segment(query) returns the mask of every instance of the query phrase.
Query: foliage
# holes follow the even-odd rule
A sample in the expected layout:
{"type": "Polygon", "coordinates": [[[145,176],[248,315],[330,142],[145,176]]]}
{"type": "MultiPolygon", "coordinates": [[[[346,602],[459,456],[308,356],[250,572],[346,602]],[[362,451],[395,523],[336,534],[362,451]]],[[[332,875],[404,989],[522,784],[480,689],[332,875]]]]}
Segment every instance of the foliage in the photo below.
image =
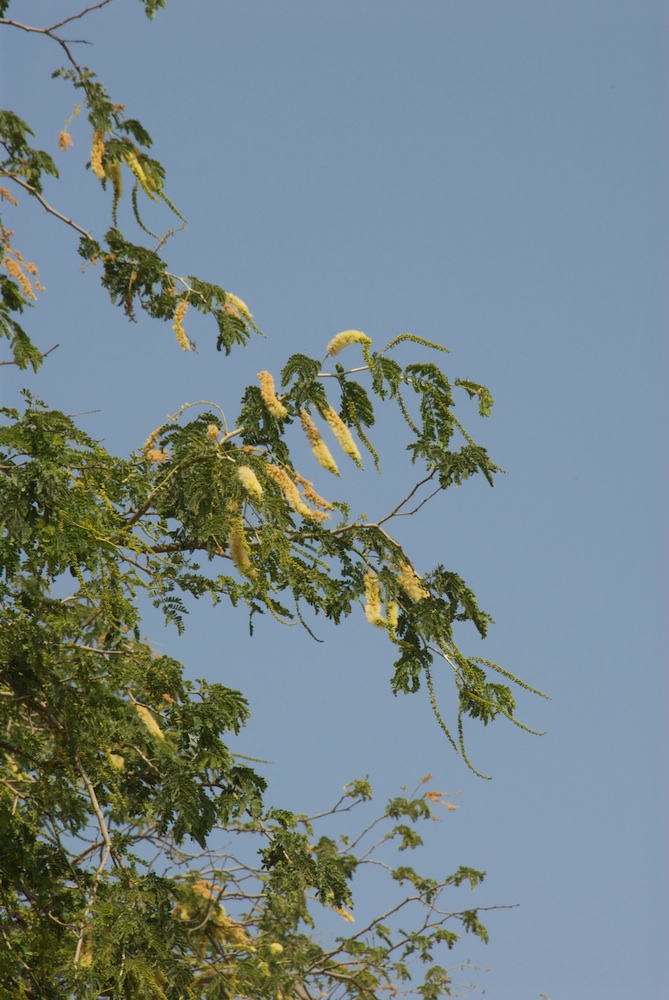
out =
{"type": "MultiPolygon", "coordinates": [[[[499,469],[454,414],[458,387],[488,416],[493,403],[489,391],[471,380],[450,380],[431,358],[444,348],[413,335],[397,336],[379,351],[359,330],[333,337],[319,358],[293,354],[276,382],[268,371],[243,393],[240,413],[231,423],[216,403],[186,404],[127,458],[112,455],[67,417],[26,392],[24,409],[4,408],[0,437],[1,506],[0,753],[1,900],[0,979],[7,997],[370,997],[411,988],[428,1000],[453,991],[452,975],[434,957],[455,944],[460,929],[487,939],[475,909],[451,910],[457,885],[476,885],[484,875],[466,867],[438,881],[388,859],[388,844],[403,852],[421,847],[416,824],[431,818],[438,792],[399,797],[355,839],[316,833],[316,821],[265,805],[265,779],[225,743],[244,725],[249,709],[242,694],[206,680],[188,682],[179,661],[155,653],[139,630],[143,594],[182,630],[188,598],[204,595],[293,623],[319,614],[338,624],[362,606],[369,623],[385,631],[395,654],[393,691],[415,693],[425,680],[434,714],[456,750],[464,754],[463,719],[489,722],[501,715],[515,723],[511,682],[534,690],[489,660],[463,654],[454,637],[455,624],[469,621],[483,637],[491,620],[461,577],[441,566],[421,575],[388,528],[393,518],[415,513],[435,494],[480,473],[492,485],[499,469]],[[407,428],[407,451],[420,471],[395,507],[376,522],[352,517],[345,500],[321,496],[294,464],[295,442],[305,438],[324,471],[338,476],[338,461],[380,460],[370,436],[377,406],[396,406],[407,428]],[[324,911],[351,922],[352,884],[367,867],[386,874],[403,897],[387,913],[327,946],[310,932],[324,911]],[[458,704],[453,737],[435,700],[431,674],[435,663],[451,667],[458,704]],[[423,359],[401,366],[394,350],[410,343],[423,359]],[[320,433],[326,428],[343,457],[335,459],[320,433]],[[415,960],[426,969],[419,985],[410,986],[415,960]],[[407,911],[416,911],[412,930],[396,922],[407,911]],[[333,359],[361,354],[353,368],[333,359]],[[377,828],[384,831],[374,846],[365,839],[377,828]]],[[[155,237],[141,215],[142,198],[160,202],[180,223],[183,219],[165,192],[165,168],[149,154],[151,136],[74,56],[60,29],[110,1],[38,30],[3,16],[2,27],[42,34],[56,45],[68,64],[53,75],[74,86],[92,130],[89,167],[110,200],[111,227],[99,237],[57,211],[44,196],[59,175],[52,156],[34,146],[31,127],[11,111],[0,111],[2,198],[12,211],[25,198],[78,232],[80,257],[99,270],[101,285],[131,321],[140,309],[171,326],[183,351],[194,348],[184,324],[190,308],[213,318],[217,349],[228,354],[258,332],[246,303],[215,283],[171,273],[164,249],[173,231],[155,237]],[[117,226],[124,179],[132,182],[131,201],[141,243],[132,242],[117,226]]],[[[11,354],[2,364],[37,370],[47,357],[24,328],[23,315],[41,293],[37,269],[13,243],[13,233],[1,219],[0,329],[11,354]]],[[[320,823],[364,805],[372,793],[367,781],[356,781],[320,823]]],[[[149,18],[164,4],[143,0],[149,18]]],[[[72,143],[66,127],[58,138],[62,150],[72,143]]]]}

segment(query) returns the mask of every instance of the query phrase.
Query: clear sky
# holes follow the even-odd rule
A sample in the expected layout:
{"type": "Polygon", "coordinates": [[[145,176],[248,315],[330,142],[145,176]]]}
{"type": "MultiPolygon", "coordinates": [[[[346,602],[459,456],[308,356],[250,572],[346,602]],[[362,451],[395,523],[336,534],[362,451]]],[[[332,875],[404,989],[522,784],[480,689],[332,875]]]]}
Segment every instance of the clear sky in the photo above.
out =
{"type": "MultiPolygon", "coordinates": [[[[667,993],[667,528],[668,117],[667,5],[651,0],[271,0],[172,3],[150,24],[133,2],[113,4],[72,28],[96,44],[78,55],[149,130],[168,173],[167,191],[190,223],[168,251],[174,270],[210,278],[244,298],[267,337],[228,359],[215,353],[212,326],[192,327],[200,353],[183,355],[169,327],[144,321],[133,327],[106,303],[92,273],[79,273],[75,237],[27,203],[16,217],[16,244],[38,264],[47,292],[28,322],[44,349],[61,342],[38,377],[3,368],[3,390],[12,399],[22,383],[65,412],[100,410],[79,420],[112,450],[128,451],[185,401],[213,399],[234,419],[241,390],[261,367],[276,371],[295,350],[321,357],[331,336],[353,326],[380,344],[406,329],[447,346],[446,371],[488,384],[497,402],[488,422],[470,414],[470,430],[508,472],[493,490],[476,480],[446,494],[400,530],[423,572],[440,561],[464,577],[497,621],[484,645],[473,635],[460,637],[466,650],[496,660],[552,695],[550,703],[519,696],[519,718],[549,734],[534,739],[501,721],[481,733],[469,726],[470,756],[494,781],[481,782],[455,757],[431,716],[426,696],[393,698],[388,687],[393,650],[359,615],[339,630],[316,628],[325,645],[269,620],[248,640],[246,622],[225,609],[197,608],[183,640],[150,622],[151,637],[188,663],[188,670],[240,688],[250,697],[253,718],[238,748],[273,761],[266,769],[275,801],[304,810],[334,801],[345,781],[368,774],[380,797],[433,772],[434,786],[459,796],[459,809],[435,823],[421,868],[435,874],[466,864],[489,871],[468,905],[521,904],[489,916],[490,945],[462,944],[456,956],[488,970],[475,979],[494,1000],[657,1000],[667,993]]],[[[2,104],[21,112],[64,171],[63,184],[47,186],[47,197],[91,231],[104,232],[109,208],[93,177],[80,169],[88,154],[84,126],[72,125],[73,151],[57,153],[56,139],[75,102],[67,84],[48,80],[62,58],[45,40],[4,31],[2,46],[2,104]]],[[[342,485],[372,517],[399,498],[406,471],[392,425],[380,420],[384,475],[352,473],[342,485]]],[[[11,16],[40,25],[46,8],[75,9],[75,4],[14,3],[11,16]]]]}

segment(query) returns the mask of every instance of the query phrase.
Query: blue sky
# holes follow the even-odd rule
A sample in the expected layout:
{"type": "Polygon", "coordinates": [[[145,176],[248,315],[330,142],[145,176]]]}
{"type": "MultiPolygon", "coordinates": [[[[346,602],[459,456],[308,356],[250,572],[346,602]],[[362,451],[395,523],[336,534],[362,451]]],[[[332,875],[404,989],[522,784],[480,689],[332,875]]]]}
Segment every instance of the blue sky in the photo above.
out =
{"type": "MultiPolygon", "coordinates": [[[[471,431],[507,471],[493,490],[475,481],[450,491],[399,530],[423,571],[440,562],[462,574],[497,621],[486,641],[462,635],[466,650],[497,660],[551,695],[550,703],[519,696],[520,719],[549,733],[538,740],[499,722],[481,733],[469,726],[470,756],[495,780],[482,783],[453,755],[422,696],[393,698],[388,687],[393,652],[360,616],[339,629],[320,629],[325,646],[269,620],[248,640],[246,623],[223,609],[197,608],[183,640],[150,624],[152,638],[189,663],[189,670],[243,689],[254,713],[239,749],[274,762],[266,768],[275,800],[304,810],[334,801],[343,783],[368,772],[380,798],[432,771],[435,787],[460,795],[459,808],[433,827],[422,867],[437,873],[466,863],[489,872],[469,904],[521,904],[490,916],[491,944],[462,944],[458,956],[490,970],[476,979],[494,1000],[659,998],[667,989],[667,565],[667,11],[664,2],[609,0],[373,0],[173,3],[149,24],[137,4],[113,4],[80,23],[76,31],[96,44],[79,55],[153,135],[155,153],[168,169],[168,192],[190,224],[168,249],[174,270],[212,279],[246,299],[266,337],[228,359],[215,353],[211,326],[192,328],[200,353],[183,356],[168,325],[127,325],[76,261],[76,239],[34,206],[23,204],[15,225],[17,246],[38,263],[47,292],[29,321],[44,349],[61,342],[38,377],[2,369],[3,389],[11,399],[23,383],[66,412],[100,410],[80,420],[111,449],[128,451],[185,401],[213,399],[234,418],[241,392],[261,367],[277,371],[295,350],[319,356],[338,330],[360,328],[380,344],[405,329],[447,345],[446,372],[487,383],[497,402],[488,422],[461,405],[471,431]]],[[[95,233],[106,229],[108,205],[83,165],[89,152],[83,123],[72,127],[75,149],[59,155],[55,140],[74,103],[66,83],[48,81],[61,56],[43,39],[2,33],[2,102],[23,114],[64,171],[46,197],[95,233]]],[[[384,460],[384,475],[352,473],[341,483],[359,509],[383,514],[400,495],[407,473],[392,421],[380,416],[377,434],[384,460]]],[[[24,2],[9,8],[15,18],[40,25],[44,4],[24,2]]]]}

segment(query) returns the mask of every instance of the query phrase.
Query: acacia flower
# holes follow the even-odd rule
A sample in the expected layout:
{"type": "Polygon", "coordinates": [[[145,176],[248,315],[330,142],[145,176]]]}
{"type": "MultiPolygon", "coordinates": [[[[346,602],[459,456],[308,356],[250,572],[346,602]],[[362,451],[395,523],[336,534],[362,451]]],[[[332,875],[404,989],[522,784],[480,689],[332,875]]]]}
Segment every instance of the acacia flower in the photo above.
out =
{"type": "Polygon", "coordinates": [[[151,734],[163,742],[165,740],[165,736],[161,728],[155,719],[151,711],[145,706],[138,704],[134,704],[135,711],[151,734]]]}
{"type": "Polygon", "coordinates": [[[7,256],[3,263],[8,274],[18,282],[26,298],[35,300],[36,296],[29,280],[26,276],[18,260],[11,257],[7,256]]]}
{"type": "Polygon", "coordinates": [[[295,477],[302,487],[305,497],[316,507],[328,511],[334,510],[334,506],[329,502],[320,496],[315,490],[312,483],[298,473],[295,473],[295,477]]]}
{"type": "Polygon", "coordinates": [[[233,519],[228,540],[230,555],[238,569],[242,573],[247,573],[251,565],[250,550],[245,535],[243,521],[239,515],[233,519]]]}
{"type": "Polygon", "coordinates": [[[73,146],[73,141],[71,137],[67,131],[64,130],[59,133],[58,142],[59,147],[64,153],[68,148],[73,146]]]}
{"type": "Polygon", "coordinates": [[[146,459],[152,463],[161,464],[170,458],[169,452],[167,450],[153,449],[149,449],[145,454],[146,459]]]}
{"type": "Polygon", "coordinates": [[[385,607],[386,617],[386,622],[389,632],[394,633],[397,628],[399,613],[399,609],[397,601],[392,600],[387,602],[385,607]]]}
{"type": "Polygon", "coordinates": [[[265,468],[265,472],[273,481],[283,494],[288,503],[300,514],[304,517],[311,518],[322,519],[328,515],[322,515],[322,512],[312,510],[303,500],[295,484],[285,470],[277,466],[268,463],[265,468]]]}
{"type": "Polygon", "coordinates": [[[104,135],[104,131],[96,130],[93,135],[92,146],[90,160],[91,169],[96,177],[101,181],[104,181],[106,176],[103,164],[103,158],[105,150],[104,135]]]}
{"type": "Polygon", "coordinates": [[[173,330],[176,333],[177,341],[183,350],[187,351],[191,349],[191,344],[183,326],[183,320],[189,304],[187,299],[181,299],[177,305],[174,312],[173,330]]]}
{"type": "Polygon", "coordinates": [[[237,474],[246,492],[258,498],[263,495],[263,488],[257,477],[256,473],[248,466],[242,465],[237,467],[237,474]]]}
{"type": "Polygon", "coordinates": [[[226,295],[226,302],[224,308],[227,313],[233,315],[237,314],[242,316],[249,320],[252,320],[252,315],[244,301],[240,298],[233,294],[228,292],[226,295]]]}
{"type": "Polygon", "coordinates": [[[380,582],[377,576],[371,572],[367,572],[364,577],[365,589],[365,616],[370,623],[378,627],[385,627],[386,623],[381,614],[380,582]]]}
{"type": "Polygon", "coordinates": [[[406,563],[401,563],[399,567],[399,571],[397,580],[400,586],[404,591],[413,601],[417,602],[426,597],[429,596],[429,592],[421,585],[419,577],[410,565],[406,563]]]}
{"type": "Polygon", "coordinates": [[[267,371],[262,371],[258,373],[261,396],[269,412],[278,419],[282,419],[288,416],[288,411],[278,398],[275,391],[273,376],[267,371]]]}
{"type": "Polygon", "coordinates": [[[301,411],[301,421],[302,425],[315,457],[322,467],[336,475],[340,474],[337,466],[330,452],[315,425],[306,411],[301,411]]]}
{"type": "Polygon", "coordinates": [[[371,339],[362,332],[354,330],[349,330],[337,334],[329,343],[327,349],[327,354],[333,356],[337,354],[345,347],[352,343],[360,343],[367,347],[372,343],[371,339]]]}
{"type": "Polygon", "coordinates": [[[342,450],[352,459],[359,468],[362,468],[360,453],[355,443],[349,428],[342,420],[332,407],[328,407],[322,412],[325,418],[342,450]]]}
{"type": "Polygon", "coordinates": [[[218,441],[221,432],[219,427],[215,424],[208,424],[206,429],[206,433],[207,437],[214,441],[218,441]]]}

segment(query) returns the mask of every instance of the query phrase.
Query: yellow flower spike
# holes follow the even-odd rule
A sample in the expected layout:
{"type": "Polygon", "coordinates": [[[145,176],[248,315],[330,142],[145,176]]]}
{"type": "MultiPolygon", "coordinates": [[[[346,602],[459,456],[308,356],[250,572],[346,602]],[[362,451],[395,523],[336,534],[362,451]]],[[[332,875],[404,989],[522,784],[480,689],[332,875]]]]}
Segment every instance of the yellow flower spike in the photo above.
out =
{"type": "Polygon", "coordinates": [[[424,598],[429,596],[429,592],[420,584],[420,579],[411,566],[406,563],[402,563],[398,566],[399,571],[397,580],[401,588],[413,601],[417,602],[424,598]]]}
{"type": "Polygon", "coordinates": [[[242,573],[246,574],[251,566],[250,551],[245,535],[242,517],[234,517],[228,539],[230,555],[238,569],[242,573]]]}
{"type": "Polygon", "coordinates": [[[189,339],[183,326],[183,320],[189,304],[187,299],[181,299],[177,305],[174,312],[173,325],[173,329],[177,337],[177,341],[183,350],[187,351],[191,349],[191,344],[189,339]]]}
{"type": "Polygon", "coordinates": [[[333,511],[335,506],[320,496],[315,490],[312,483],[296,472],[295,475],[296,479],[303,488],[304,495],[316,508],[321,508],[325,511],[333,511]]]}
{"type": "Polygon", "coordinates": [[[386,623],[381,614],[380,582],[378,578],[375,574],[369,572],[364,575],[365,591],[365,615],[368,621],[375,626],[380,627],[385,627],[386,623]]]}
{"type": "Polygon", "coordinates": [[[389,631],[392,635],[396,631],[398,623],[399,609],[397,602],[393,600],[386,603],[385,612],[386,610],[386,624],[389,631]]]}
{"type": "Polygon", "coordinates": [[[250,320],[252,319],[252,315],[249,310],[245,302],[237,296],[228,292],[226,295],[226,305],[230,305],[237,313],[250,320]]]}
{"type": "Polygon", "coordinates": [[[334,356],[351,343],[362,343],[366,348],[370,346],[372,342],[370,338],[360,331],[351,330],[338,333],[329,343],[327,349],[327,355],[334,356]]]}
{"type": "Polygon", "coordinates": [[[151,462],[157,464],[161,464],[170,458],[169,452],[167,450],[151,449],[145,452],[146,459],[151,462]]]}
{"type": "Polygon", "coordinates": [[[323,413],[324,417],[331,429],[337,441],[342,449],[355,463],[360,469],[362,466],[360,453],[355,443],[350,430],[332,407],[328,407],[323,413]]]}
{"type": "Polygon", "coordinates": [[[109,755],[110,761],[115,770],[122,773],[125,769],[125,760],[123,756],[119,754],[111,753],[109,755]]]}
{"type": "Polygon", "coordinates": [[[344,907],[339,907],[334,910],[347,921],[352,923],[356,921],[351,912],[344,907]]]}
{"type": "Polygon", "coordinates": [[[93,135],[92,147],[90,157],[91,170],[100,181],[104,181],[106,176],[105,170],[103,166],[103,159],[105,151],[104,132],[96,130],[93,135]]]}
{"type": "Polygon", "coordinates": [[[139,704],[135,704],[134,707],[137,714],[151,734],[158,739],[162,741],[165,741],[165,736],[161,728],[155,719],[151,711],[146,707],[139,704]]]}
{"type": "Polygon", "coordinates": [[[238,477],[241,482],[244,489],[247,493],[259,498],[263,495],[263,488],[255,473],[249,466],[243,465],[237,468],[237,473],[238,477]]]}
{"type": "Polygon", "coordinates": [[[36,300],[36,296],[29,280],[25,274],[18,260],[8,256],[3,260],[3,264],[8,274],[19,284],[26,299],[36,300]]]}
{"type": "Polygon", "coordinates": [[[273,376],[268,371],[262,371],[257,374],[260,381],[260,388],[261,396],[271,414],[278,419],[282,419],[288,416],[288,411],[278,398],[275,391],[273,376]]]}
{"type": "Polygon", "coordinates": [[[214,441],[218,441],[221,432],[219,427],[215,424],[208,424],[206,429],[206,433],[207,437],[214,441]]]}
{"type": "Polygon", "coordinates": [[[313,422],[307,412],[303,410],[301,413],[301,421],[302,425],[315,457],[321,466],[328,471],[338,476],[340,475],[338,468],[330,452],[313,422]]]}
{"type": "Polygon", "coordinates": [[[278,942],[272,942],[269,946],[269,950],[272,955],[278,955],[283,953],[284,949],[282,945],[278,942]]]}
{"type": "Polygon", "coordinates": [[[314,511],[305,504],[295,484],[285,470],[271,464],[267,464],[265,471],[281,491],[289,504],[299,513],[304,517],[309,518],[318,518],[322,516],[319,511],[314,511]]]}

